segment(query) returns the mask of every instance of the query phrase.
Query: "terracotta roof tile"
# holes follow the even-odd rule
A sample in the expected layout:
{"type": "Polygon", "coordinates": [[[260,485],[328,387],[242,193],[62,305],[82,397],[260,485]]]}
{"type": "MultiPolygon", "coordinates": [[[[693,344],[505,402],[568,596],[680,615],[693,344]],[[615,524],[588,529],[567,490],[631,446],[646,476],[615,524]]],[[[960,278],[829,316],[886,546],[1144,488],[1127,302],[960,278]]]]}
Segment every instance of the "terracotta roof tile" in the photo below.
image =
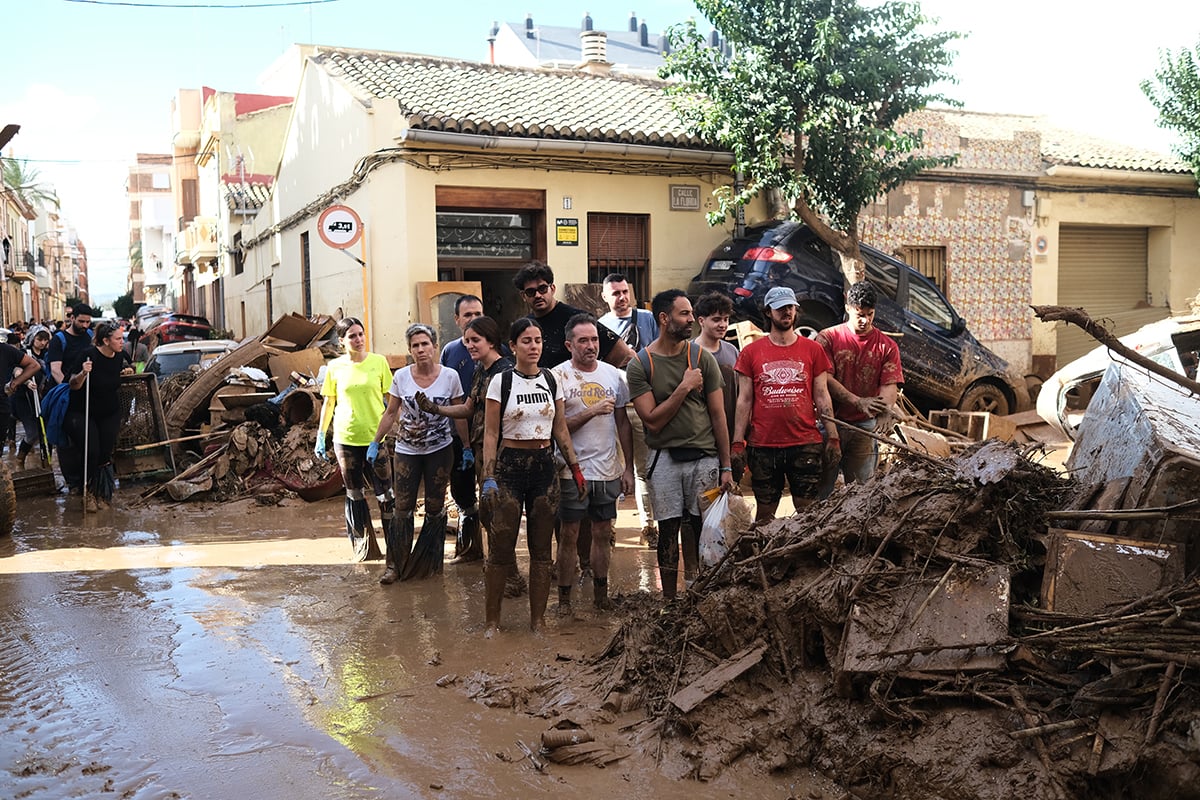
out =
{"type": "Polygon", "coordinates": [[[312,58],[330,73],[365,95],[397,101],[410,127],[428,130],[528,137],[577,139],[624,143],[642,143],[691,148],[712,148],[711,144],[691,135],[663,92],[664,82],[624,76],[597,76],[575,71],[519,68],[427,56],[336,49],[322,51],[312,58]]]}
{"type": "Polygon", "coordinates": [[[996,114],[942,109],[931,110],[959,128],[959,135],[968,138],[986,138],[1009,139],[1019,132],[1032,132],[1039,135],[1041,156],[1050,165],[1067,165],[1124,170],[1174,173],[1189,173],[1190,169],[1186,164],[1173,156],[1146,149],[1119,143],[1105,138],[1056,126],[1046,118],[1037,116],[996,114]]]}
{"type": "Polygon", "coordinates": [[[272,188],[272,183],[263,181],[248,181],[243,184],[227,176],[222,178],[222,186],[229,211],[234,211],[239,208],[259,210],[269,199],[272,188]]]}

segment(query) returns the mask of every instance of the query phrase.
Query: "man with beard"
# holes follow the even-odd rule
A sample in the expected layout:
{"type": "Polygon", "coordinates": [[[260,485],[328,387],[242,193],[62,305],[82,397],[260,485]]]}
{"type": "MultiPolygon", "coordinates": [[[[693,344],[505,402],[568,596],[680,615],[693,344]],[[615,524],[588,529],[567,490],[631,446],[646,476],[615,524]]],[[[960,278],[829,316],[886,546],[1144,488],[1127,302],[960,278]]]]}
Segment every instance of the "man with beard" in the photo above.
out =
{"type": "Polygon", "coordinates": [[[691,528],[684,542],[685,579],[698,567],[699,494],[720,485],[724,489],[732,485],[728,432],[725,421],[722,382],[717,362],[710,353],[691,341],[693,316],[692,305],[683,291],[669,289],[655,296],[651,309],[659,326],[659,336],[628,365],[627,374],[632,402],[645,428],[650,460],[648,480],[659,529],[657,553],[664,598],[671,601],[676,596],[681,527],[686,514],[691,528]]]}
{"type": "Polygon", "coordinates": [[[781,497],[785,477],[797,510],[811,504],[817,497],[823,465],[840,461],[840,444],[837,428],[830,423],[824,444],[816,416],[833,416],[827,378],[833,367],[823,347],[795,332],[797,298],[790,288],[774,287],[765,294],[763,316],[769,327],[768,335],[749,344],[741,351],[735,367],[739,383],[732,450],[733,458],[745,457],[756,501],[756,524],[773,519],[781,497]]]}
{"type": "Polygon", "coordinates": [[[81,304],[73,308],[68,306],[66,313],[66,324],[64,329],[52,335],[48,359],[51,375],[55,384],[64,382],[66,375],[74,369],[78,356],[91,345],[91,333],[92,309],[86,305],[81,304]]]}
{"type": "Polygon", "coordinates": [[[585,518],[591,521],[590,563],[593,574],[593,604],[599,610],[609,610],[613,607],[608,597],[608,572],[613,524],[617,516],[617,502],[620,494],[633,492],[632,435],[627,413],[628,391],[625,374],[614,366],[599,361],[599,323],[592,315],[580,314],[569,319],[566,329],[566,341],[572,359],[553,368],[558,385],[562,388],[567,427],[587,486],[586,495],[582,497],[569,469],[560,470],[559,516],[561,527],[557,561],[559,616],[571,616],[571,594],[578,558],[577,547],[581,523],[585,518]]]}

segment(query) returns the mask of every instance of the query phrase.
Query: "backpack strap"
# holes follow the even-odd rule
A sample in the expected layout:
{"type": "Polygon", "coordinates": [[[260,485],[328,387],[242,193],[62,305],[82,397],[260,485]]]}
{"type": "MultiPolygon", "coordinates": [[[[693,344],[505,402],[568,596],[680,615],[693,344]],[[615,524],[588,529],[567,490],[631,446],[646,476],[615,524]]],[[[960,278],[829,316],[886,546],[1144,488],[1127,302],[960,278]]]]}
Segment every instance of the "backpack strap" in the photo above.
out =
{"type": "Polygon", "coordinates": [[[649,353],[648,346],[638,351],[635,356],[642,365],[647,377],[647,382],[652,384],[653,376],[653,365],[652,358],[649,353]]]}
{"type": "Polygon", "coordinates": [[[503,439],[502,435],[503,421],[512,387],[513,375],[514,368],[510,368],[501,373],[500,404],[500,418],[499,416],[500,429],[498,439],[503,439]]]}

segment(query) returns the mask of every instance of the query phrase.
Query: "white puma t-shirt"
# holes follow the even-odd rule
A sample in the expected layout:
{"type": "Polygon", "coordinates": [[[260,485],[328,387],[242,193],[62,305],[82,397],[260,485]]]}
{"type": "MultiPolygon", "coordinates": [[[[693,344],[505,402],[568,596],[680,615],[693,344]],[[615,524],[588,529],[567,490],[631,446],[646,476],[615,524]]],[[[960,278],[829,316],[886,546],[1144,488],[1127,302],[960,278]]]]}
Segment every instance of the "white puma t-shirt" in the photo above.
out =
{"type": "MultiPolygon", "coordinates": [[[[563,400],[562,387],[556,384],[552,393],[549,382],[541,373],[529,379],[513,369],[511,390],[508,399],[507,407],[502,409],[501,437],[516,440],[547,440],[552,438],[552,430],[556,408],[555,401],[563,400]]],[[[501,372],[488,383],[487,400],[500,401],[504,376],[501,372]]]]}

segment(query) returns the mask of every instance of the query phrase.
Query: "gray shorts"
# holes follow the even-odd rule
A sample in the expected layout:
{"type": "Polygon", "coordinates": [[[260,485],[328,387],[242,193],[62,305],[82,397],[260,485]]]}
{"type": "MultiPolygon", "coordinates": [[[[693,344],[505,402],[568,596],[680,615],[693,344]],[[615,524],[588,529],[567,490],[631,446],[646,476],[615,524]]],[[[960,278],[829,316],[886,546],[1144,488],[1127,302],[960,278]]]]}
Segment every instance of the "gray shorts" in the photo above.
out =
{"type": "Polygon", "coordinates": [[[587,481],[588,495],[586,499],[580,500],[574,479],[560,479],[559,518],[567,523],[580,521],[586,516],[595,521],[615,520],[617,516],[617,501],[621,493],[620,478],[608,481],[591,480],[587,481]]]}
{"type": "MultiPolygon", "coordinates": [[[[696,516],[700,514],[698,500],[699,494],[717,487],[719,480],[719,459],[715,456],[706,456],[694,461],[683,462],[675,461],[667,450],[662,450],[648,482],[656,520],[680,519],[686,514],[696,516]]],[[[649,453],[650,462],[654,462],[656,450],[649,453]]]]}

